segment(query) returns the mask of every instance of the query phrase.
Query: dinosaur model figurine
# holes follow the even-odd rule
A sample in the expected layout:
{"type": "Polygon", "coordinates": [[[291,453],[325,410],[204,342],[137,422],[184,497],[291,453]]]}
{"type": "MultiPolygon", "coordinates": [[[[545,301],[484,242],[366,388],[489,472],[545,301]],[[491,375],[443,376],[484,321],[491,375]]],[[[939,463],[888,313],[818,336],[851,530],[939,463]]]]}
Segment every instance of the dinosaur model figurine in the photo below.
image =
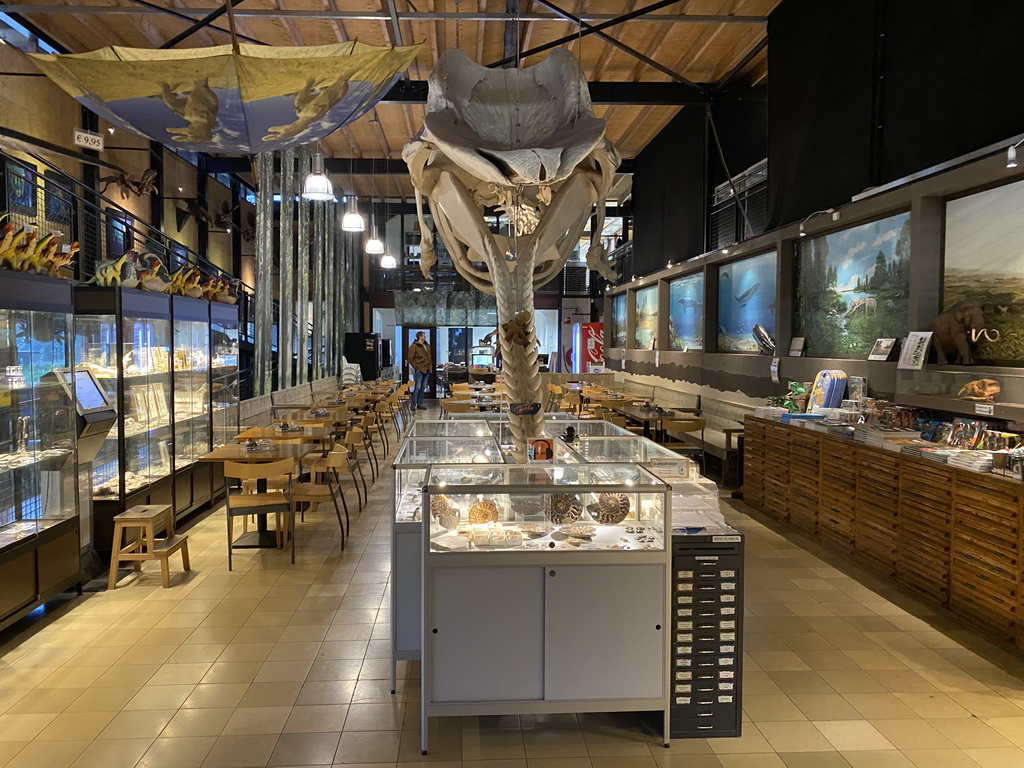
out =
{"type": "Polygon", "coordinates": [[[134,261],[134,254],[129,250],[118,259],[100,263],[97,267],[94,276],[85,284],[95,284],[102,287],[124,286],[126,277],[130,281],[138,282],[134,275],[134,271],[126,268],[130,261],[134,261]]]}

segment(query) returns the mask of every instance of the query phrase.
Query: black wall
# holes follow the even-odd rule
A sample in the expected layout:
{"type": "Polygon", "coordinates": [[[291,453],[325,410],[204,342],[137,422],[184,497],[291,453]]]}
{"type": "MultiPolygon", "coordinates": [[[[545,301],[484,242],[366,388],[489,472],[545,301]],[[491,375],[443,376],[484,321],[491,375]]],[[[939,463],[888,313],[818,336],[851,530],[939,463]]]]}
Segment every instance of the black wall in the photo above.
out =
{"type": "MultiPolygon", "coordinates": [[[[639,276],[664,268],[669,259],[676,263],[704,252],[709,199],[713,188],[728,178],[707,123],[705,109],[693,106],[683,108],[673,121],[637,156],[633,183],[634,235],[633,271],[639,276]]],[[[766,102],[756,99],[750,100],[725,100],[711,104],[711,111],[729,174],[735,175],[764,158],[766,151],[766,102]]]]}
{"type": "Polygon", "coordinates": [[[948,0],[783,0],[769,20],[769,221],[773,227],[802,219],[814,211],[843,204],[862,190],[896,180],[1024,131],[1024,101],[1019,98],[1024,77],[1024,58],[1021,54],[1020,29],[1024,19],[1024,5],[1018,0],[986,0],[967,4],[948,0]]]}

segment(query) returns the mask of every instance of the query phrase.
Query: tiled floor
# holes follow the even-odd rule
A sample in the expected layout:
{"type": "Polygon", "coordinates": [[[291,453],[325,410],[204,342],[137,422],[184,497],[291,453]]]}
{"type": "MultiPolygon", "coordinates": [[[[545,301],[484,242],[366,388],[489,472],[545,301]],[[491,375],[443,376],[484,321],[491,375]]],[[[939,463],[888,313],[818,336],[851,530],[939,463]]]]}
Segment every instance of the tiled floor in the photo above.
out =
{"type": "Polygon", "coordinates": [[[747,533],[745,727],[742,739],[676,740],[667,750],[630,715],[437,719],[431,755],[421,757],[418,746],[418,690],[414,666],[403,663],[398,695],[388,691],[389,470],[373,486],[369,507],[353,520],[351,541],[342,555],[333,513],[313,514],[300,527],[297,563],[278,551],[238,553],[233,573],[226,572],[223,517],[215,512],[188,531],[195,570],[187,580],[179,572],[170,591],[159,588],[159,573],[147,568],[141,579],[128,578],[118,590],[65,601],[60,607],[0,636],[0,767],[13,768],[241,768],[252,766],[414,766],[428,760],[435,768],[999,768],[1024,767],[1024,662],[828,554],[806,539],[779,534],[756,518],[730,510],[729,519],[747,533]]]}

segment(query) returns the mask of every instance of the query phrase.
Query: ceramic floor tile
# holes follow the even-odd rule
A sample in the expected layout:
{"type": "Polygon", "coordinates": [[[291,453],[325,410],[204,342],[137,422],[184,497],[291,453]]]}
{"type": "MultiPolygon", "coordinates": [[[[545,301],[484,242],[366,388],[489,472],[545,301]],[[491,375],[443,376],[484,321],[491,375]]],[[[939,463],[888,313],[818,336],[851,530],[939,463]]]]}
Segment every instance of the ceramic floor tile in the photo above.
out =
{"type": "Polygon", "coordinates": [[[873,750],[869,751],[860,751],[844,752],[843,756],[850,764],[852,768],[913,768],[913,763],[903,753],[893,750],[873,750]]]}
{"type": "Polygon", "coordinates": [[[216,741],[216,737],[203,737],[163,738],[156,739],[139,762],[135,768],[200,768],[216,741]]]}
{"type": "Polygon", "coordinates": [[[401,731],[361,731],[357,732],[343,732],[334,759],[335,763],[364,762],[397,762],[401,736],[401,731]]]}
{"type": "Polygon", "coordinates": [[[172,718],[160,735],[164,737],[213,736],[221,735],[225,726],[235,712],[234,708],[224,708],[220,709],[180,709],[172,718]]]}
{"type": "Polygon", "coordinates": [[[273,752],[279,737],[275,735],[257,735],[253,736],[223,736],[219,737],[203,762],[202,768],[249,768],[266,766],[273,752]]]}
{"type": "Polygon", "coordinates": [[[868,722],[861,720],[855,721],[813,721],[816,727],[832,745],[837,751],[893,750],[893,745],[868,722]]]}
{"type": "Polygon", "coordinates": [[[757,728],[776,752],[814,752],[827,751],[831,750],[831,744],[813,724],[806,722],[759,722],[757,728]]]}
{"type": "Polygon", "coordinates": [[[295,733],[281,735],[269,760],[269,766],[290,766],[323,765],[332,760],[336,755],[341,734],[340,732],[324,732],[320,733],[295,733]]]}
{"type": "Polygon", "coordinates": [[[90,745],[90,740],[80,741],[34,741],[25,746],[4,766],[11,768],[64,768],[69,768],[90,745]]]}
{"type": "Polygon", "coordinates": [[[850,763],[839,752],[802,752],[800,753],[780,753],[779,756],[787,768],[850,768],[850,763]]]}
{"type": "Polygon", "coordinates": [[[154,740],[150,738],[136,738],[132,739],[106,740],[95,741],[85,748],[72,764],[70,768],[96,768],[100,766],[104,768],[134,768],[152,744],[154,740]]]}
{"type": "Polygon", "coordinates": [[[964,749],[1004,748],[1014,745],[983,721],[972,718],[966,719],[947,718],[943,719],[930,719],[926,721],[939,731],[958,748],[964,749]]]}

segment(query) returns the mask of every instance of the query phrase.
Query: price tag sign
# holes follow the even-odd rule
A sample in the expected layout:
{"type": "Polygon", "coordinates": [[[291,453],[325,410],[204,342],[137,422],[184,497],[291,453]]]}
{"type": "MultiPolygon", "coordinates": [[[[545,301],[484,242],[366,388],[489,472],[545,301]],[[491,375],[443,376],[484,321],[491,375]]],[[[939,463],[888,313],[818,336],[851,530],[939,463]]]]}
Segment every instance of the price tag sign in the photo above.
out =
{"type": "Polygon", "coordinates": [[[991,404],[975,403],[974,410],[976,415],[987,415],[989,416],[994,415],[994,406],[991,404]]]}
{"type": "Polygon", "coordinates": [[[104,147],[104,137],[100,134],[90,132],[78,129],[74,129],[73,136],[73,142],[75,146],[85,149],[99,151],[103,151],[104,147]]]}

